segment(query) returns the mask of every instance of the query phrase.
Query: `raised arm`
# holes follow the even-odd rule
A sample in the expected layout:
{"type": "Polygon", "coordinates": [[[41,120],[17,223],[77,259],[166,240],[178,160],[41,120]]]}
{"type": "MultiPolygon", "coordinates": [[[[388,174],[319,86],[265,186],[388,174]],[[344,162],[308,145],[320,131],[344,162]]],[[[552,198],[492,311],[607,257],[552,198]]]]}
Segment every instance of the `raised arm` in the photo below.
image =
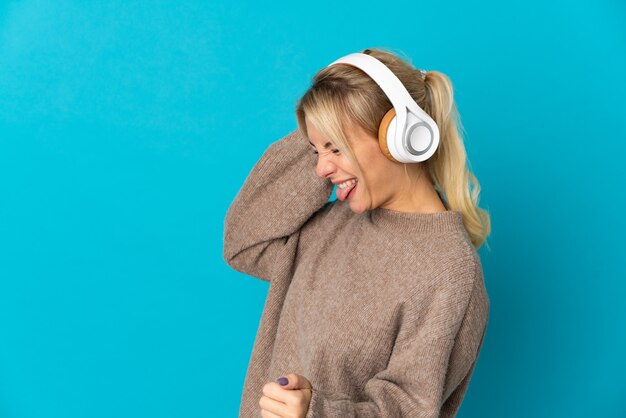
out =
{"type": "Polygon", "coordinates": [[[293,263],[300,229],[317,211],[327,204],[333,189],[333,183],[328,179],[319,178],[315,173],[316,158],[306,139],[297,128],[291,133],[271,144],[250,172],[227,212],[224,223],[224,235],[223,258],[233,269],[261,279],[270,282],[273,269],[277,266],[284,268],[293,263]]]}

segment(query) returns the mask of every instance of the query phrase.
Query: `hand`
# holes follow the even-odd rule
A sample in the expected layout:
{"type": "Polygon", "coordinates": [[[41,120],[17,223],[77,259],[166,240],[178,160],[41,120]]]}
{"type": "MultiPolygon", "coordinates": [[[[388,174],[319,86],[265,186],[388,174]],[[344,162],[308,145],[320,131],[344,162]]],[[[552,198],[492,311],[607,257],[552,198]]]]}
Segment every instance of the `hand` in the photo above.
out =
{"type": "Polygon", "coordinates": [[[263,418],[304,418],[308,410],[312,394],[311,390],[312,388],[310,381],[301,375],[291,373],[283,376],[288,379],[288,384],[283,386],[276,382],[269,382],[263,386],[263,395],[259,402],[263,418]]]}

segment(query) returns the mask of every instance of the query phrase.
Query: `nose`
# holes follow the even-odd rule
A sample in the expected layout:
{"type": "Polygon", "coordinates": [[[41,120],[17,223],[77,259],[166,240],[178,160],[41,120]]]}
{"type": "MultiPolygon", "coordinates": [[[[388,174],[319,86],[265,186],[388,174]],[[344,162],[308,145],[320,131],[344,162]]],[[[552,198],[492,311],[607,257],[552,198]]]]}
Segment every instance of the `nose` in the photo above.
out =
{"type": "Polygon", "coordinates": [[[319,154],[316,166],[316,175],[321,178],[326,178],[330,176],[334,172],[336,168],[335,164],[331,161],[325,156],[332,153],[332,151],[327,151],[329,152],[319,154]]]}

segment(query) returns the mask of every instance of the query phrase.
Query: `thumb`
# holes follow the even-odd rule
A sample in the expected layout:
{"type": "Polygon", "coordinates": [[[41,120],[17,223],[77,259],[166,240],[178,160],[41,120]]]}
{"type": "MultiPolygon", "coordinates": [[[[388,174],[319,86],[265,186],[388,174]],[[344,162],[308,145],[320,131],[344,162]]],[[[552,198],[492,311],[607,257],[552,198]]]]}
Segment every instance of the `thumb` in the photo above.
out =
{"type": "Polygon", "coordinates": [[[284,389],[311,389],[312,387],[311,383],[304,376],[292,373],[290,373],[281,377],[276,380],[281,386],[284,389]]]}

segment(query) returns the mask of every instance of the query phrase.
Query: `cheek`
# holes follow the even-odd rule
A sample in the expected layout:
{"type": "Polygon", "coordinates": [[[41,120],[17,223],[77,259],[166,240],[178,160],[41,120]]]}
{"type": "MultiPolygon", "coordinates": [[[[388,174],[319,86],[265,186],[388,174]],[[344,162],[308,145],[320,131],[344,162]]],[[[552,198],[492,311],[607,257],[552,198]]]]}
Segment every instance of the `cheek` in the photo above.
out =
{"type": "Polygon", "coordinates": [[[347,157],[342,157],[342,158],[338,165],[339,165],[340,169],[345,173],[350,174],[356,177],[357,176],[357,172],[356,168],[347,157]]]}
{"type": "Polygon", "coordinates": [[[378,164],[371,164],[367,169],[367,171],[363,173],[367,182],[368,192],[371,197],[375,197],[385,193],[394,182],[394,176],[390,175],[389,168],[378,164]]]}

